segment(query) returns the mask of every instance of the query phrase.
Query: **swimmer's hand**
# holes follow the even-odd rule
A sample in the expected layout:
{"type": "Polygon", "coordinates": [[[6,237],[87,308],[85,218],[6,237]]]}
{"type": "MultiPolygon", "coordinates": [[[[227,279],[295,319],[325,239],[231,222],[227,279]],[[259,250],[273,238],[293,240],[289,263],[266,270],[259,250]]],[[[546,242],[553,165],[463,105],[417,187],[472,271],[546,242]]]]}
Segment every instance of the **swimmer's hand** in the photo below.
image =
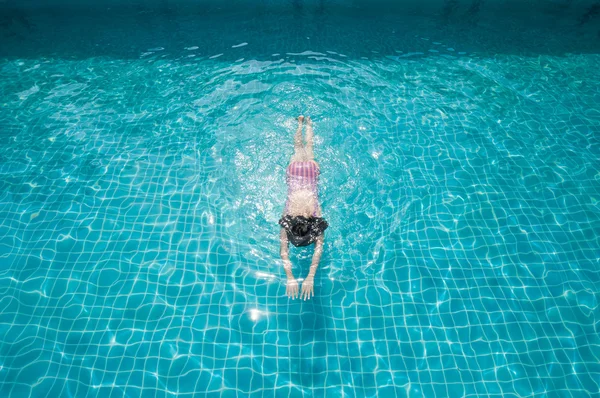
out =
{"type": "Polygon", "coordinates": [[[303,300],[310,300],[311,297],[314,297],[314,278],[310,275],[303,281],[302,286],[302,290],[300,295],[300,299],[303,300]]]}
{"type": "Polygon", "coordinates": [[[292,277],[287,279],[286,288],[286,295],[290,298],[294,299],[298,297],[298,283],[296,279],[292,277]]]}

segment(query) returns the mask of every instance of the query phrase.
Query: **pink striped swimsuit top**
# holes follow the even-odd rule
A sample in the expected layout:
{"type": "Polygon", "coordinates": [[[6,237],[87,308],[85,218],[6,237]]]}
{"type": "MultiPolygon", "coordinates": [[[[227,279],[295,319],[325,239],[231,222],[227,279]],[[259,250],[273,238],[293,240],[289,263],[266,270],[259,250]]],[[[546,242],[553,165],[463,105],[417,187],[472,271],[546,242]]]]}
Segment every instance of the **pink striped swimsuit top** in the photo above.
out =
{"type": "Polygon", "coordinates": [[[286,172],[286,179],[288,187],[288,199],[286,202],[286,214],[288,213],[289,205],[289,199],[294,192],[300,190],[308,190],[312,191],[316,201],[315,209],[313,211],[313,217],[316,217],[318,205],[318,193],[317,184],[320,171],[318,165],[312,161],[294,161],[288,166],[286,172]]]}

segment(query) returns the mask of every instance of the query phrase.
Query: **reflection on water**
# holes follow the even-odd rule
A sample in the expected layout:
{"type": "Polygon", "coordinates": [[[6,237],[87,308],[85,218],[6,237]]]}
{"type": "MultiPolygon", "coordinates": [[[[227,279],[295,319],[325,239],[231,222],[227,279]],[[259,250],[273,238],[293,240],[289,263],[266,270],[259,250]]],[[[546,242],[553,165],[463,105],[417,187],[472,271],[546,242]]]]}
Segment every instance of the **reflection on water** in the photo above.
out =
{"type": "MultiPolygon", "coordinates": [[[[252,13],[212,10],[182,1],[140,5],[93,12],[72,5],[72,13],[14,9],[1,17],[0,145],[0,395],[14,397],[128,395],[237,395],[461,396],[591,396],[598,391],[598,257],[600,124],[597,43],[583,39],[596,36],[596,20],[585,2],[551,3],[533,20],[518,11],[497,13],[498,3],[485,1],[406,3],[407,13],[378,15],[374,7],[318,2],[262,3],[252,13]],[[288,301],[279,253],[277,224],[286,198],[285,168],[293,149],[294,116],[311,115],[315,124],[315,152],[321,167],[321,200],[328,227],[324,254],[315,282],[315,297],[309,302],[288,301]]],[[[292,261],[300,275],[308,269],[312,249],[294,248],[292,261]]]]}

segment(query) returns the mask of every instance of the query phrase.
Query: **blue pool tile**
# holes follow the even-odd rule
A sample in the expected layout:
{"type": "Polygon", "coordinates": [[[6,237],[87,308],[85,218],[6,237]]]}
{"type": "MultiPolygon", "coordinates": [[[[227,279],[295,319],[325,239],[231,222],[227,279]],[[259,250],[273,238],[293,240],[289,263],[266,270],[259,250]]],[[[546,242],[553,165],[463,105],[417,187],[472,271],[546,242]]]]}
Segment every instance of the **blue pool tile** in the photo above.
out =
{"type": "MultiPolygon", "coordinates": [[[[600,344],[597,335],[597,225],[600,218],[598,178],[598,54],[596,21],[583,2],[556,14],[556,4],[530,3],[539,18],[507,9],[508,18],[485,2],[463,16],[464,0],[451,8],[430,4],[425,16],[388,10],[360,1],[355,4],[264,4],[245,19],[225,9],[212,13],[209,5],[172,1],[166,11],[151,0],[134,11],[120,4],[106,11],[91,2],[73,14],[51,4],[35,12],[18,4],[0,7],[7,23],[2,25],[0,131],[0,395],[10,397],[59,396],[305,397],[453,397],[565,397],[598,395],[600,344]],[[327,222],[325,251],[315,278],[315,297],[307,302],[285,298],[285,278],[279,256],[278,225],[285,199],[285,168],[293,151],[294,117],[302,113],[315,119],[315,156],[320,165],[320,200],[327,222]]],[[[308,273],[313,248],[290,248],[294,274],[301,279],[308,273]]]]}

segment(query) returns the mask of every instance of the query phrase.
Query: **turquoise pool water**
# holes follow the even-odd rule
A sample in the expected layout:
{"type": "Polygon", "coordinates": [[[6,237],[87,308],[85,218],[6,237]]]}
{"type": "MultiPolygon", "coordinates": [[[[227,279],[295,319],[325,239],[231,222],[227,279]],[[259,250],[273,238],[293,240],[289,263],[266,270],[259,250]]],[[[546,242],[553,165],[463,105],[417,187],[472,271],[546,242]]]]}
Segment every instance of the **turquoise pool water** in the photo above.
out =
{"type": "MultiPolygon", "coordinates": [[[[252,6],[238,2],[236,12],[214,3],[183,2],[66,4],[0,3],[0,249],[0,397],[244,397],[376,397],[598,397],[600,393],[600,162],[600,17],[592,2],[531,2],[453,1],[367,6],[358,2],[261,2],[252,6]],[[321,163],[321,195],[324,214],[330,224],[312,301],[287,300],[278,245],[278,224],[286,194],[284,171],[293,149],[294,116],[310,115],[315,122],[317,160],[321,163]]],[[[307,273],[312,250],[291,249],[297,277],[307,273]]]]}

